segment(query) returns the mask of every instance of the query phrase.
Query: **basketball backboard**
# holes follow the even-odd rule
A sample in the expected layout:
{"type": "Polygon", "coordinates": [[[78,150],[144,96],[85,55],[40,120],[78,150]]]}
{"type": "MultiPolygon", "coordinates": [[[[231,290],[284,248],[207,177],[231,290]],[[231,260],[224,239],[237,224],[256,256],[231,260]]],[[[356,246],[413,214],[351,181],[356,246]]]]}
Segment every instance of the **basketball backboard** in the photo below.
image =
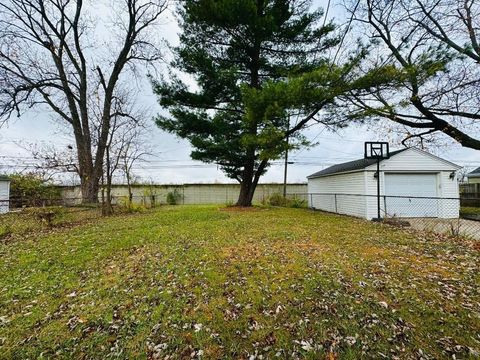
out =
{"type": "Polygon", "coordinates": [[[389,158],[389,146],[388,142],[365,142],[365,155],[364,155],[366,159],[375,159],[380,160],[389,158]]]}

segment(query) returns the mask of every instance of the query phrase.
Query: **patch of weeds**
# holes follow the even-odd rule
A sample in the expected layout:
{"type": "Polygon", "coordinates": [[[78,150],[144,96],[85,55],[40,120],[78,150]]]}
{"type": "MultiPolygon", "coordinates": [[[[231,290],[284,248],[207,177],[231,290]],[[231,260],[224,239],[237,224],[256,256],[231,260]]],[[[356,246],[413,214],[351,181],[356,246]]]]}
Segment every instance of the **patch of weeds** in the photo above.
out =
{"type": "Polygon", "coordinates": [[[172,205],[177,205],[182,200],[183,196],[178,190],[179,189],[175,189],[172,191],[167,193],[166,200],[167,204],[172,205]]]}
{"type": "Polygon", "coordinates": [[[307,205],[307,201],[295,195],[291,196],[284,197],[283,194],[277,193],[273,193],[265,202],[266,204],[272,206],[284,207],[299,208],[306,208],[308,204],[307,205]]]}
{"type": "Polygon", "coordinates": [[[49,228],[51,228],[58,224],[62,223],[66,213],[65,209],[61,207],[43,207],[39,208],[33,208],[30,213],[37,218],[41,223],[46,225],[49,228]]]}
{"type": "Polygon", "coordinates": [[[0,225],[0,240],[2,240],[8,238],[12,233],[12,229],[11,225],[7,224],[5,225],[0,225]]]}
{"type": "Polygon", "coordinates": [[[120,212],[133,213],[138,213],[146,211],[146,207],[144,205],[135,203],[134,202],[129,200],[130,199],[126,199],[118,208],[120,212]]]}

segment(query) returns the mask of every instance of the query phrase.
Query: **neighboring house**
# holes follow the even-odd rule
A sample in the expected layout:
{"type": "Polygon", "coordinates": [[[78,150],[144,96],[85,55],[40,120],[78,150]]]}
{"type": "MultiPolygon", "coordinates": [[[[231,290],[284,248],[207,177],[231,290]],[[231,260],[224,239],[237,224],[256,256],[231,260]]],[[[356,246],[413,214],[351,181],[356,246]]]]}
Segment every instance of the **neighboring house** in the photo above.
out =
{"type": "Polygon", "coordinates": [[[7,177],[3,176],[0,175],[0,214],[7,213],[9,210],[9,203],[10,185],[10,181],[7,177]]]}
{"type": "Polygon", "coordinates": [[[472,173],[467,174],[468,183],[471,184],[480,184],[480,167],[470,172],[472,173]]]}
{"type": "MultiPolygon", "coordinates": [[[[382,160],[380,166],[381,216],[457,218],[459,214],[459,186],[455,172],[462,167],[426,152],[415,148],[410,148],[391,152],[389,159],[382,160]]],[[[339,213],[370,219],[377,217],[377,188],[376,159],[361,159],[332,166],[309,176],[308,180],[309,206],[316,209],[339,213]]]]}

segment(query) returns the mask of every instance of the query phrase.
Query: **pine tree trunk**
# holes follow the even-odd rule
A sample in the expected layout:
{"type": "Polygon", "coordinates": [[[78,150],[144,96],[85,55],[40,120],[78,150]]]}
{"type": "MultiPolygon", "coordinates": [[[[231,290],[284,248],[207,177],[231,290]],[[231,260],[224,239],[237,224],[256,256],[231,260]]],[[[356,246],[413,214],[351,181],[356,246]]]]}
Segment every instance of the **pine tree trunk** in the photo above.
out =
{"type": "Polygon", "coordinates": [[[248,207],[252,206],[252,203],[254,191],[254,188],[252,192],[252,183],[244,180],[240,184],[240,192],[238,200],[236,204],[238,206],[244,207],[248,207]]]}
{"type": "Polygon", "coordinates": [[[247,161],[244,167],[242,178],[240,185],[240,192],[238,200],[236,206],[248,207],[252,206],[252,202],[254,190],[254,188],[252,193],[252,185],[254,178],[254,168],[255,164],[254,157],[254,150],[249,149],[247,154],[251,160],[247,161]]]}
{"type": "Polygon", "coordinates": [[[250,163],[252,165],[245,168],[243,180],[240,184],[241,185],[239,197],[236,205],[239,206],[249,207],[252,206],[253,197],[260,178],[266,168],[268,164],[268,160],[264,160],[259,164],[258,169],[254,170],[254,162],[250,163]]]}

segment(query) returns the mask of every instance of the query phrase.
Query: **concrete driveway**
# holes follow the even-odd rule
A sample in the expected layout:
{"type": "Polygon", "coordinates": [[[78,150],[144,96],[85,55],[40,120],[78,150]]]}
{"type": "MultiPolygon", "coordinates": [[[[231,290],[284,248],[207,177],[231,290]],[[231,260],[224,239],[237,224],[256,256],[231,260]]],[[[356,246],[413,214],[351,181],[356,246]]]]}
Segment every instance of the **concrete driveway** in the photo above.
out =
{"type": "Polygon", "coordinates": [[[465,219],[448,219],[426,218],[406,218],[405,220],[409,222],[412,228],[419,230],[430,231],[437,233],[466,236],[480,241],[480,221],[469,220],[465,219]]]}

